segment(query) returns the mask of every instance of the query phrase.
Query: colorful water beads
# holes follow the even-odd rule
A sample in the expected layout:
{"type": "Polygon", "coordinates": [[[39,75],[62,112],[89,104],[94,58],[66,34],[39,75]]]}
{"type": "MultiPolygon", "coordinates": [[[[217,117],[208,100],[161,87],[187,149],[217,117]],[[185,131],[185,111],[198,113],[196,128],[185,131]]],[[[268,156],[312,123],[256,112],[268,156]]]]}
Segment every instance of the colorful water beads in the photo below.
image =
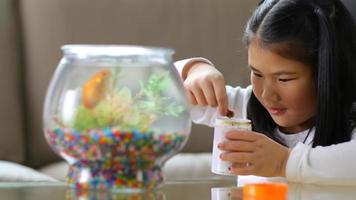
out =
{"type": "Polygon", "coordinates": [[[170,155],[176,153],[185,141],[187,136],[182,133],[159,133],[152,131],[142,131],[136,130],[128,131],[124,131],[114,128],[100,128],[88,130],[80,132],[69,128],[57,128],[46,131],[46,137],[51,146],[70,163],[70,168],[67,177],[68,182],[71,187],[78,189],[144,189],[152,189],[157,187],[163,181],[160,166],[170,155]]]}

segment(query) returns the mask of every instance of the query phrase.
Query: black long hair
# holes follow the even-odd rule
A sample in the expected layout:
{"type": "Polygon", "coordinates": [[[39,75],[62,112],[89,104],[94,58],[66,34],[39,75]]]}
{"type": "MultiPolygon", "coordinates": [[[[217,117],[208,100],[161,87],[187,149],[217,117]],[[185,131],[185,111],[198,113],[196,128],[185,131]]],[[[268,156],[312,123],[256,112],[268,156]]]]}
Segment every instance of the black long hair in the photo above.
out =
{"type": "MultiPolygon", "coordinates": [[[[266,0],[261,2],[254,12],[247,25],[245,33],[244,40],[248,47],[252,39],[258,39],[264,47],[284,57],[296,60],[307,64],[311,66],[317,99],[317,104],[315,120],[315,133],[312,146],[326,146],[351,140],[352,130],[355,128],[356,114],[356,28],[351,16],[343,4],[338,0],[266,0]]],[[[276,141],[281,142],[273,133],[277,125],[252,92],[248,105],[248,117],[252,120],[253,126],[253,130],[263,133],[276,141]]]]}

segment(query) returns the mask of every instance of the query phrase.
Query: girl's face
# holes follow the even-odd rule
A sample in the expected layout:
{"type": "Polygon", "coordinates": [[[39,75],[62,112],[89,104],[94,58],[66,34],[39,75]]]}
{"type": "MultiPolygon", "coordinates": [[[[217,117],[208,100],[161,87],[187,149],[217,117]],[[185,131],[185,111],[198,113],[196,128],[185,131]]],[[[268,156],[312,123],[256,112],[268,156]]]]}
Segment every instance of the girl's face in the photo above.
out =
{"type": "Polygon", "coordinates": [[[248,62],[251,69],[251,82],[253,87],[253,91],[256,97],[259,101],[269,113],[275,122],[280,128],[280,130],[286,133],[296,133],[310,128],[313,124],[314,118],[316,111],[316,94],[313,83],[311,67],[303,63],[293,60],[285,58],[273,52],[259,46],[257,39],[251,41],[248,51],[248,62]]]}

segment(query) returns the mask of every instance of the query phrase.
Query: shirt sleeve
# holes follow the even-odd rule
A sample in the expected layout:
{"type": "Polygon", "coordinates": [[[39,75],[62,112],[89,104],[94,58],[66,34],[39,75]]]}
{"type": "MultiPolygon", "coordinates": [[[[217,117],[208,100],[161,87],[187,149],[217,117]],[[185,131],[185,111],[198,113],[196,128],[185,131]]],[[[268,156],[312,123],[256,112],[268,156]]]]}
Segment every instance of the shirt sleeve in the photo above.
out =
{"type": "Polygon", "coordinates": [[[299,142],[292,150],[288,159],[286,169],[286,176],[288,181],[294,182],[318,184],[333,185],[356,185],[356,175],[355,171],[356,167],[356,148],[355,129],[353,133],[353,138],[351,141],[323,147],[319,146],[314,148],[308,145],[299,142]]]}
{"type": "Polygon", "coordinates": [[[187,73],[189,69],[190,68],[192,63],[199,62],[204,62],[209,64],[213,66],[215,65],[210,61],[207,59],[200,57],[196,57],[194,58],[190,58],[182,60],[176,61],[174,64],[177,70],[180,75],[181,79],[184,81],[186,79],[187,73]]]}
{"type": "MultiPolygon", "coordinates": [[[[252,91],[252,87],[248,86],[247,88],[237,87],[226,86],[226,88],[228,99],[228,109],[232,110],[237,118],[246,118],[247,104],[252,91]]],[[[193,122],[199,124],[207,125],[208,126],[213,127],[215,123],[215,120],[219,115],[217,107],[203,106],[196,105],[198,106],[192,106],[190,110],[191,117],[193,122]]],[[[184,81],[183,71],[188,71],[184,68],[189,67],[189,64],[193,62],[200,61],[208,63],[214,66],[210,61],[204,58],[191,58],[175,62],[175,66],[181,77],[184,81]]]]}

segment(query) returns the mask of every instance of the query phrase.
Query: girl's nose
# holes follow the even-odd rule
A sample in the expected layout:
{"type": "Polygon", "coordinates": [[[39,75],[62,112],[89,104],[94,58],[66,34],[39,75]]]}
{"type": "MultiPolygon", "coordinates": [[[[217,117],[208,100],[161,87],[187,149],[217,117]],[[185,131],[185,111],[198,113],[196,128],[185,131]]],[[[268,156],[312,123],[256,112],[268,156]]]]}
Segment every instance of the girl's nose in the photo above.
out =
{"type": "Polygon", "coordinates": [[[263,87],[262,95],[261,95],[263,99],[264,99],[270,102],[273,101],[271,102],[279,101],[280,99],[280,97],[277,90],[273,85],[269,84],[264,84],[263,87]]]}

